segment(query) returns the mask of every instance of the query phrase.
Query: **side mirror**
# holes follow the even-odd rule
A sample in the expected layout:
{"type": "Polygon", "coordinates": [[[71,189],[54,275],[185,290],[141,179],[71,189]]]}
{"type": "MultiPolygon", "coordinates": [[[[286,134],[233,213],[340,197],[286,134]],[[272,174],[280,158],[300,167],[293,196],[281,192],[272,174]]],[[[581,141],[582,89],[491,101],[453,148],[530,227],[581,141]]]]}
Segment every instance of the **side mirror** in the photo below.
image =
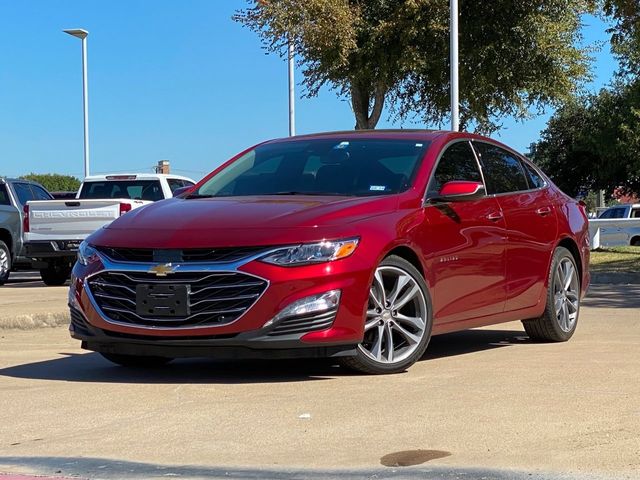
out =
{"type": "Polygon", "coordinates": [[[484,185],[480,182],[468,181],[449,181],[443,185],[437,195],[429,200],[431,201],[448,202],[453,202],[474,200],[483,197],[486,193],[484,185]]]}
{"type": "Polygon", "coordinates": [[[175,197],[179,196],[185,193],[190,190],[193,186],[186,186],[182,187],[175,189],[172,194],[174,198],[175,197]]]}

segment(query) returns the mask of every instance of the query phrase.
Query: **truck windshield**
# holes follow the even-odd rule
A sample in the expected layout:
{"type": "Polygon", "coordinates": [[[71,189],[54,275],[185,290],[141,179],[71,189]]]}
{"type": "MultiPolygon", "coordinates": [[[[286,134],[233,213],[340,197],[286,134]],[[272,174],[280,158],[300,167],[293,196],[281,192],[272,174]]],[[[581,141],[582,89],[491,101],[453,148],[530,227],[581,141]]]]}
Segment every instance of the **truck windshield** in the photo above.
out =
{"type": "Polygon", "coordinates": [[[159,180],[107,180],[103,181],[88,181],[83,184],[78,199],[117,199],[121,198],[154,201],[160,200],[164,198],[161,186],[159,180]]]}
{"type": "Polygon", "coordinates": [[[240,157],[202,185],[199,189],[191,194],[188,198],[207,197],[263,195],[330,195],[361,196],[394,194],[405,190],[410,186],[417,168],[429,145],[427,141],[384,139],[351,139],[309,139],[272,143],[259,146],[240,157]]]}

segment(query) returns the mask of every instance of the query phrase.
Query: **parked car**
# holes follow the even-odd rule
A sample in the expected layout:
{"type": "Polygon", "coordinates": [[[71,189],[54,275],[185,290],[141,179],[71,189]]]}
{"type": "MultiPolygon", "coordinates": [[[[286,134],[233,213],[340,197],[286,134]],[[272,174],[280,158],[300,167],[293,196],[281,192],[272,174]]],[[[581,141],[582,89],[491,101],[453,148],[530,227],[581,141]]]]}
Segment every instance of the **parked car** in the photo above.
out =
{"type": "Polygon", "coordinates": [[[42,202],[32,200],[25,208],[25,243],[27,255],[34,261],[34,265],[39,268],[42,279],[46,285],[63,285],[69,277],[79,244],[88,235],[117,218],[130,211],[156,201],[172,197],[174,190],[187,186],[193,186],[196,182],[186,177],[164,174],[124,174],[122,175],[103,175],[86,177],[74,199],[59,200],[42,202]]]}
{"type": "Polygon", "coordinates": [[[610,207],[600,213],[598,217],[600,219],[621,219],[640,218],[640,204],[622,204],[610,207]]]}
{"type": "Polygon", "coordinates": [[[90,349],[121,365],[159,365],[177,357],[335,357],[346,367],[372,374],[400,372],[421,358],[432,335],[519,319],[534,340],[566,342],[577,326],[580,303],[589,283],[589,254],[587,220],[584,206],[561,192],[539,169],[513,150],[485,137],[465,133],[405,131],[334,132],[264,142],[234,157],[181,196],[129,213],[87,238],[80,247],[70,290],[71,335],[90,349]]]}
{"type": "Polygon", "coordinates": [[[591,241],[592,248],[623,246],[640,246],[640,204],[622,204],[607,208],[597,218],[589,220],[591,241]]]}
{"type": "Polygon", "coordinates": [[[52,198],[43,186],[33,181],[0,177],[0,286],[8,280],[11,270],[17,268],[31,268],[31,262],[25,255],[23,240],[23,206],[32,199],[45,200],[52,198]]]}

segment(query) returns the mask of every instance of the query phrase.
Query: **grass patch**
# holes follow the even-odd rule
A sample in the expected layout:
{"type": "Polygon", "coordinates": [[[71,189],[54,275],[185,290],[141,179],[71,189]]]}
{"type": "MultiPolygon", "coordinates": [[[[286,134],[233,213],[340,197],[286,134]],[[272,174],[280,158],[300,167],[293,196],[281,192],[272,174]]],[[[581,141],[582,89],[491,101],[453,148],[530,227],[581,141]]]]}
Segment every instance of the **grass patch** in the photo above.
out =
{"type": "Polygon", "coordinates": [[[591,252],[590,267],[590,272],[625,272],[640,273],[640,247],[604,247],[591,252]]]}

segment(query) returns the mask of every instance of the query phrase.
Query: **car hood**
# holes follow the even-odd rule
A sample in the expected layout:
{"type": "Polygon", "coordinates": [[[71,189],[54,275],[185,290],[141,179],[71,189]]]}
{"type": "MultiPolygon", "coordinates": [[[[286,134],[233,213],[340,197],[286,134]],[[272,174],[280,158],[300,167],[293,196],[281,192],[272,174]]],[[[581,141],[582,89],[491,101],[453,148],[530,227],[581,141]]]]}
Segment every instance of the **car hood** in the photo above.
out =
{"type": "Polygon", "coordinates": [[[395,211],[398,203],[397,196],[370,197],[300,196],[252,196],[193,199],[173,198],[133,210],[91,236],[90,242],[99,245],[116,247],[145,248],[195,248],[211,246],[258,245],[268,245],[303,242],[358,234],[353,222],[395,211]]]}

